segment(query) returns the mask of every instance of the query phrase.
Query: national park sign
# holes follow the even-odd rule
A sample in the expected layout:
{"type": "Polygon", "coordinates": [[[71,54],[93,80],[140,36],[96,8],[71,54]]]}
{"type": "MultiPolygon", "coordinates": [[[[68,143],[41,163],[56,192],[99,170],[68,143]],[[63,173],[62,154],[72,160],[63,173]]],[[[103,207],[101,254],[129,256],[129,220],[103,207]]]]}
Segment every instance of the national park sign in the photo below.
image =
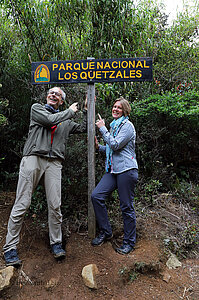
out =
{"type": "Polygon", "coordinates": [[[68,83],[84,83],[107,82],[132,81],[152,81],[152,58],[136,58],[114,59],[93,59],[70,61],[58,61],[36,62],[32,62],[32,76],[31,81],[33,84],[68,83]]]}

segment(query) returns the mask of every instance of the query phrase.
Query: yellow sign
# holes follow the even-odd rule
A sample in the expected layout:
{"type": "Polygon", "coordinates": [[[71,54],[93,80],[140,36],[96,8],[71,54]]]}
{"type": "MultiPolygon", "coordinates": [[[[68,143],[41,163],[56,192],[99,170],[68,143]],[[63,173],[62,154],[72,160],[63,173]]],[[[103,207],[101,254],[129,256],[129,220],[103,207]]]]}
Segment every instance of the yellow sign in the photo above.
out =
{"type": "Polygon", "coordinates": [[[60,61],[37,63],[32,63],[32,74],[35,74],[31,77],[34,84],[51,83],[74,83],[83,82],[87,83],[92,82],[97,82],[134,81],[148,81],[152,80],[152,58],[128,58],[124,59],[107,59],[97,60],[93,59],[74,61],[60,61]]]}

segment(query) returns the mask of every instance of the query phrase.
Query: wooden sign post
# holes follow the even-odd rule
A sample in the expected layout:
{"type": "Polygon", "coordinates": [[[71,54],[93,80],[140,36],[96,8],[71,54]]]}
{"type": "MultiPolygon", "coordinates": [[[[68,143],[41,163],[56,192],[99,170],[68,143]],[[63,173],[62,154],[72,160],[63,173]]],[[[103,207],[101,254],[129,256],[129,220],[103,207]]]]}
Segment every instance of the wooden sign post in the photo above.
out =
{"type": "Polygon", "coordinates": [[[92,84],[88,84],[87,100],[88,104],[88,125],[87,123],[88,133],[88,236],[91,238],[95,237],[96,229],[96,224],[95,215],[92,203],[91,202],[91,194],[95,187],[95,144],[94,140],[95,134],[95,100],[94,102],[95,96],[95,88],[94,83],[90,83],[92,84]]]}
{"type": "Polygon", "coordinates": [[[95,216],[92,203],[91,202],[91,196],[92,192],[95,187],[95,146],[94,142],[95,132],[95,82],[113,82],[152,81],[152,58],[146,58],[132,58],[110,59],[98,59],[88,58],[87,60],[63,61],[33,62],[32,64],[31,80],[32,84],[46,84],[57,83],[61,84],[68,83],[88,83],[87,102],[88,100],[88,234],[90,238],[95,237],[96,229],[96,225],[95,216]]]}

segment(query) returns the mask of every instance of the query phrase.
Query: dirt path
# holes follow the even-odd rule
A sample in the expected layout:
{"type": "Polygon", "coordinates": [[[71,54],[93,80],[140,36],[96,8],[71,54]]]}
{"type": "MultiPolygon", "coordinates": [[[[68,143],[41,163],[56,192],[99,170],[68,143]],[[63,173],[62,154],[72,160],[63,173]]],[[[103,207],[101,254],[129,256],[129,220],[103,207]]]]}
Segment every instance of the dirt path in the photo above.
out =
{"type": "MultiPolygon", "coordinates": [[[[81,300],[86,299],[91,300],[95,299],[120,300],[132,299],[149,300],[153,299],[162,300],[178,300],[180,299],[195,300],[199,299],[199,259],[196,252],[194,258],[185,259],[181,260],[183,266],[175,269],[167,269],[166,264],[168,254],[160,237],[160,232],[168,230],[160,220],[160,215],[153,212],[153,219],[150,215],[143,221],[138,218],[139,228],[138,242],[136,246],[136,250],[127,256],[122,256],[114,251],[115,245],[119,242],[121,237],[112,240],[99,247],[92,247],[86,232],[78,233],[73,231],[66,240],[66,249],[67,255],[66,259],[60,262],[55,261],[50,251],[48,243],[48,234],[45,230],[38,232],[38,227],[28,225],[31,220],[27,220],[23,229],[21,241],[19,248],[20,257],[23,261],[23,265],[18,271],[18,276],[12,287],[0,295],[0,299],[27,300],[37,299],[48,300],[52,299],[61,300],[81,300]],[[81,275],[82,267],[92,263],[96,264],[99,271],[97,278],[98,289],[92,290],[86,287],[83,282],[81,275]],[[168,282],[162,279],[166,273],[168,282]],[[144,223],[146,227],[142,227],[144,223]]],[[[0,245],[1,249],[4,242],[8,217],[13,201],[14,193],[0,196],[1,219],[0,222],[0,245]]],[[[5,267],[1,253],[0,262],[0,268],[5,267]]]]}

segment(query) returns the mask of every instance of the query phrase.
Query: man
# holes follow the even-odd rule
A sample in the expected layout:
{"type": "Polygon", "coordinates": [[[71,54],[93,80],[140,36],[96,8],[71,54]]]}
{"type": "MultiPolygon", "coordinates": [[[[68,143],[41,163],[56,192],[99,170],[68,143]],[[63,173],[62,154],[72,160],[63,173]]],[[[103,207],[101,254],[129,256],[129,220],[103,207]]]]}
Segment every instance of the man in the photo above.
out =
{"type": "Polygon", "coordinates": [[[19,236],[24,216],[31,203],[32,194],[39,182],[42,176],[44,177],[44,182],[48,207],[48,213],[49,235],[52,252],[55,258],[64,258],[66,254],[62,246],[62,234],[61,230],[62,216],[60,207],[61,205],[61,176],[62,162],[65,157],[65,152],[66,144],[69,134],[86,132],[86,100],[85,102],[84,119],[81,125],[68,119],[73,117],[77,111],[77,102],[73,103],[66,111],[59,112],[59,106],[63,104],[66,96],[63,90],[58,87],[53,87],[48,91],[47,98],[47,104],[44,106],[38,103],[33,104],[31,108],[30,119],[30,123],[28,137],[23,150],[23,157],[20,164],[19,178],[17,187],[16,198],[14,205],[12,209],[8,223],[8,229],[6,238],[6,242],[3,248],[5,261],[7,266],[11,265],[16,266],[21,264],[17,251],[17,245],[19,242],[19,236]]]}

